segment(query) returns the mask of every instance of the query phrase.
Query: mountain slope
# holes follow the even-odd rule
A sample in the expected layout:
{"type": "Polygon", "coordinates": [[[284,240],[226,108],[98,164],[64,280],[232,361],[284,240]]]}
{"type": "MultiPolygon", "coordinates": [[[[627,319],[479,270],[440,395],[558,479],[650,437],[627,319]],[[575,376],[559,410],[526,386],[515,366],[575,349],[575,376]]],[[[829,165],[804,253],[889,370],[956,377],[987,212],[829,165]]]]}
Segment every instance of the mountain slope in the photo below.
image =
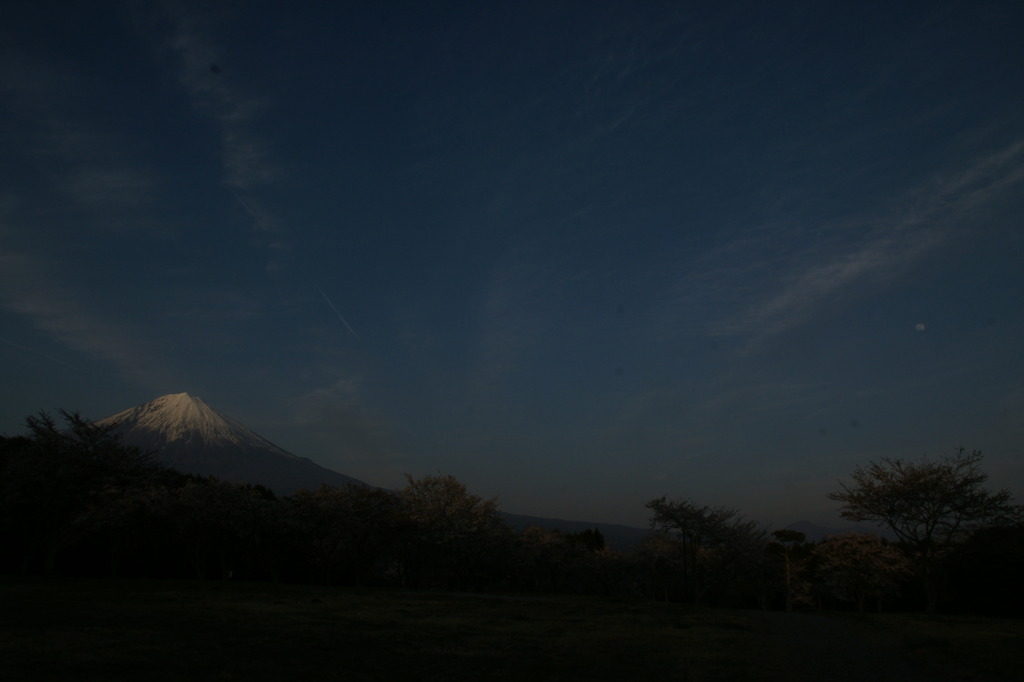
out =
{"type": "Polygon", "coordinates": [[[121,412],[98,421],[99,425],[116,424],[124,443],[155,453],[163,463],[182,472],[216,476],[226,481],[262,484],[280,494],[290,494],[301,488],[313,488],[324,483],[337,486],[353,483],[366,485],[361,481],[318,465],[308,459],[296,456],[266,440],[237,421],[213,409],[200,399],[187,393],[166,395],[144,404],[121,412]]]}
{"type": "MultiPolygon", "coordinates": [[[[297,456],[279,447],[230,417],[212,408],[199,398],[186,393],[164,395],[142,405],[128,409],[98,421],[99,425],[116,424],[125,444],[137,446],[144,451],[154,452],[163,463],[179,471],[203,475],[213,475],[223,480],[261,484],[282,495],[288,495],[301,488],[312,489],[323,483],[341,487],[349,483],[368,485],[361,481],[318,465],[308,459],[297,456]]],[[[649,534],[650,530],[619,525],[548,518],[502,512],[506,522],[517,530],[537,526],[572,533],[594,528],[600,530],[611,548],[628,550],[649,534]]]]}

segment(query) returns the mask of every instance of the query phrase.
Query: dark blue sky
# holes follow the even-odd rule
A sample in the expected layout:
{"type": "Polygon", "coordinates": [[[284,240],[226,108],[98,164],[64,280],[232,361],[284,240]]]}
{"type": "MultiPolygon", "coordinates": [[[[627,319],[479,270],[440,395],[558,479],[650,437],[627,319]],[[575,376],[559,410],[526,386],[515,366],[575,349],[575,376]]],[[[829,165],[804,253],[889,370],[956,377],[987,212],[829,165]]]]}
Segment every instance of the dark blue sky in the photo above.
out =
{"type": "Polygon", "coordinates": [[[735,507],[767,524],[835,520],[834,482],[871,458],[949,454],[957,446],[982,449],[992,485],[1021,492],[1024,477],[1024,65],[1024,7],[1017,3],[681,3],[675,2],[357,3],[70,3],[34,2],[7,7],[0,22],[0,371],[3,377],[0,433],[19,434],[27,414],[64,407],[97,419],[167,393],[189,391],[290,451],[380,486],[401,486],[404,474],[451,473],[510,512],[645,525],[645,502],[662,494],[735,507]]]}

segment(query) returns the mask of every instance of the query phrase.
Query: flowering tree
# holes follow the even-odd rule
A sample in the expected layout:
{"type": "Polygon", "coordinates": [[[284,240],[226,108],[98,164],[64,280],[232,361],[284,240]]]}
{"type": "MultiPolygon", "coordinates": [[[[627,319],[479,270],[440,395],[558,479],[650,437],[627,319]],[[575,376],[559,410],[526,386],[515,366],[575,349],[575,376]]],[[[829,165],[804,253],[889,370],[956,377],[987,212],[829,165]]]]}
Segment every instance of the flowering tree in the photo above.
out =
{"type": "Polygon", "coordinates": [[[497,499],[485,500],[468,492],[465,486],[452,475],[442,476],[427,476],[417,480],[407,475],[408,485],[399,492],[404,511],[413,526],[413,536],[405,546],[404,581],[418,585],[466,588],[493,577],[492,573],[500,563],[502,553],[511,543],[511,532],[499,514],[497,499]]]}
{"type": "Polygon", "coordinates": [[[670,500],[663,496],[645,505],[655,513],[650,522],[653,529],[669,534],[681,542],[680,566],[684,591],[698,604],[703,596],[752,566],[761,553],[764,545],[765,530],[755,522],[744,520],[736,509],[725,507],[699,506],[688,500],[670,500]]]}
{"type": "Polygon", "coordinates": [[[341,488],[323,484],[314,490],[299,490],[287,500],[289,513],[308,558],[317,571],[321,582],[328,584],[339,579],[347,583],[366,584],[382,573],[381,566],[389,561],[410,529],[407,519],[403,516],[400,498],[392,492],[351,483],[341,488]]]}
{"type": "Polygon", "coordinates": [[[93,530],[127,492],[147,485],[161,470],[149,454],[123,444],[112,426],[98,426],[78,414],[61,411],[66,427],[60,428],[53,418],[45,412],[25,420],[31,434],[25,438],[5,440],[0,459],[0,526],[10,526],[24,538],[24,570],[28,571],[35,565],[49,574],[55,573],[57,555],[93,530]]]}
{"type": "Polygon", "coordinates": [[[1009,491],[990,492],[982,486],[988,477],[980,471],[981,452],[958,448],[953,455],[936,461],[925,459],[916,462],[887,458],[855,469],[850,484],[840,482],[840,490],[828,494],[830,499],[843,503],[840,513],[844,518],[854,521],[871,521],[889,528],[905,546],[916,563],[925,586],[928,612],[935,612],[937,600],[935,565],[938,558],[972,530],[1015,514],[1009,491]]]}
{"type": "Polygon", "coordinates": [[[814,555],[817,560],[817,567],[825,585],[833,595],[839,598],[856,602],[859,611],[863,611],[867,599],[875,599],[880,611],[882,598],[897,591],[899,581],[910,573],[910,567],[906,558],[899,550],[875,535],[859,533],[849,533],[841,536],[827,536],[825,541],[814,549],[814,555]]]}

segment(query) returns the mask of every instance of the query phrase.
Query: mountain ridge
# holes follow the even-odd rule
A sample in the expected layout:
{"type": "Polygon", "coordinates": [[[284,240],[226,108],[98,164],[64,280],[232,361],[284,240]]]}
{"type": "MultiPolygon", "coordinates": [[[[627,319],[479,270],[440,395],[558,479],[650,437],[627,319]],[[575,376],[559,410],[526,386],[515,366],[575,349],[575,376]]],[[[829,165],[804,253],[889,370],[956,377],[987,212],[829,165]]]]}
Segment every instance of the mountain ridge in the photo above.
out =
{"type": "Polygon", "coordinates": [[[113,425],[124,443],[153,453],[165,464],[184,473],[213,476],[232,482],[264,485],[279,494],[291,494],[301,488],[312,489],[324,483],[340,487],[348,484],[369,485],[364,482],[288,452],[237,421],[211,407],[200,398],[186,392],[166,395],[96,421],[99,426],[113,425]]]}
{"type": "MultiPolygon", "coordinates": [[[[343,487],[348,484],[370,486],[363,481],[317,464],[311,459],[293,454],[253,431],[238,421],[214,409],[197,396],[184,392],[165,395],[99,420],[97,426],[113,425],[124,443],[153,453],[165,464],[184,473],[215,476],[229,482],[260,484],[281,495],[290,495],[301,488],[314,489],[322,484],[343,487]]],[[[601,530],[609,544],[617,549],[626,549],[636,544],[652,533],[651,529],[624,525],[548,518],[518,513],[502,512],[507,522],[519,530],[534,525],[570,533],[595,528],[601,530]]],[[[809,540],[819,540],[827,534],[837,534],[863,528],[831,529],[805,521],[799,521],[786,527],[804,532],[809,540]]]]}

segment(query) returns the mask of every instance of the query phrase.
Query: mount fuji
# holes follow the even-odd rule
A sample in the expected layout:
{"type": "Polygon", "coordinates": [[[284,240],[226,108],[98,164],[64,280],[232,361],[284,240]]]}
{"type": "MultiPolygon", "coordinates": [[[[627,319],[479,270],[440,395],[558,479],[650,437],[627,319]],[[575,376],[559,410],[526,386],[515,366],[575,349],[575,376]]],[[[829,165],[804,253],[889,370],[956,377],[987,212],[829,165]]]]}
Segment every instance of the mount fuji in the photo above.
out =
{"type": "Polygon", "coordinates": [[[260,436],[237,421],[213,409],[199,398],[186,393],[162,396],[144,404],[99,420],[97,425],[113,424],[125,444],[135,446],[146,452],[153,452],[166,465],[184,473],[211,475],[230,482],[261,484],[280,494],[290,494],[301,488],[313,489],[322,483],[340,487],[350,483],[367,485],[361,481],[316,464],[310,460],[290,453],[260,436]]]}

